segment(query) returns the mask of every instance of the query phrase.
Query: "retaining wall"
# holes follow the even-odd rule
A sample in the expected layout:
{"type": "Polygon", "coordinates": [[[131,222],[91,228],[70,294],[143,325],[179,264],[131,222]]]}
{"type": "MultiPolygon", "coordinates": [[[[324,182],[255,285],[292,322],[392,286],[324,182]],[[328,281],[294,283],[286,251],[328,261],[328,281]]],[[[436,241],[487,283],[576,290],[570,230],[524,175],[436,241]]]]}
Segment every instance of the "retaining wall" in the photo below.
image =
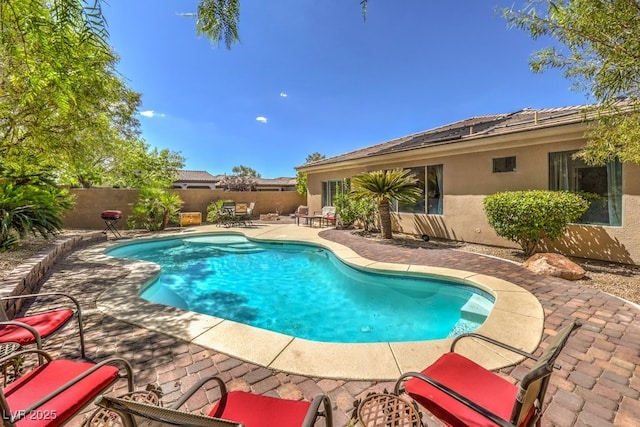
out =
{"type": "MultiPolygon", "coordinates": [[[[73,251],[84,246],[98,242],[106,241],[106,236],[98,231],[81,235],[57,238],[52,247],[50,246],[26,260],[10,273],[5,279],[0,282],[0,297],[24,295],[38,292],[41,282],[54,264],[61,258],[73,251]]],[[[4,308],[9,319],[15,318],[20,311],[27,299],[3,300],[4,308]]]]}

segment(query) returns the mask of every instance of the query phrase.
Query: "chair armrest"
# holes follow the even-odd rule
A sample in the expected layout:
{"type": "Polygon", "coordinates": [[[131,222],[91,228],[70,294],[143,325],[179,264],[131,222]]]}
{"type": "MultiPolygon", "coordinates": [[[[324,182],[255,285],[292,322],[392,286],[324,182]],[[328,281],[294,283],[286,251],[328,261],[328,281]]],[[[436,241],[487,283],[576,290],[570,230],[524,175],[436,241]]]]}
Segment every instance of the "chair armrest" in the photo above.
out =
{"type": "Polygon", "coordinates": [[[36,343],[37,349],[42,350],[42,339],[40,335],[35,328],[25,323],[11,320],[9,321],[1,321],[0,326],[9,326],[11,325],[25,329],[30,332],[33,336],[36,343]]]}
{"type": "MultiPolygon", "coordinates": [[[[4,364],[9,361],[20,356],[32,353],[38,354],[40,361],[44,357],[47,361],[51,361],[53,359],[51,355],[45,351],[40,349],[36,349],[30,348],[32,349],[26,349],[15,352],[1,358],[0,359],[0,365],[4,364]]],[[[43,363],[41,362],[38,364],[40,365],[43,363]]]]}
{"type": "Polygon", "coordinates": [[[394,390],[395,394],[399,395],[402,391],[401,383],[408,378],[416,378],[425,382],[451,397],[481,415],[502,427],[516,427],[515,425],[465,397],[448,387],[434,379],[424,374],[417,372],[409,372],[402,375],[397,381],[394,390]]]}
{"type": "Polygon", "coordinates": [[[132,416],[142,417],[153,422],[153,425],[186,425],[194,427],[198,426],[217,427],[243,427],[243,424],[231,421],[206,416],[198,414],[185,412],[170,408],[152,405],[137,401],[104,395],[100,395],[94,401],[95,405],[118,414],[122,422],[125,427],[133,427],[138,426],[132,416]]]}
{"type": "Polygon", "coordinates": [[[530,353],[517,348],[489,337],[476,333],[468,333],[457,336],[453,341],[449,350],[454,353],[456,344],[462,339],[467,338],[477,338],[520,355],[536,361],[538,360],[538,356],[536,356],[530,353]]]}
{"type": "Polygon", "coordinates": [[[175,402],[170,406],[170,409],[177,409],[185,403],[193,394],[210,381],[215,381],[218,385],[222,396],[227,395],[227,389],[225,384],[219,377],[215,376],[210,376],[204,378],[200,380],[190,388],[175,402]]]}
{"type": "Polygon", "coordinates": [[[43,293],[38,293],[19,295],[13,295],[0,297],[0,301],[22,299],[29,298],[33,298],[43,296],[58,296],[63,297],[69,299],[75,306],[78,314],[81,318],[81,308],[78,300],[74,297],[68,294],[60,292],[45,292],[43,293]]]}
{"type": "Polygon", "coordinates": [[[331,402],[328,396],[324,394],[318,394],[312,401],[308,411],[301,427],[311,427],[315,425],[315,422],[318,416],[322,414],[325,416],[325,426],[330,427],[333,425],[332,412],[331,402]],[[323,413],[320,412],[320,405],[323,404],[323,413]]]}

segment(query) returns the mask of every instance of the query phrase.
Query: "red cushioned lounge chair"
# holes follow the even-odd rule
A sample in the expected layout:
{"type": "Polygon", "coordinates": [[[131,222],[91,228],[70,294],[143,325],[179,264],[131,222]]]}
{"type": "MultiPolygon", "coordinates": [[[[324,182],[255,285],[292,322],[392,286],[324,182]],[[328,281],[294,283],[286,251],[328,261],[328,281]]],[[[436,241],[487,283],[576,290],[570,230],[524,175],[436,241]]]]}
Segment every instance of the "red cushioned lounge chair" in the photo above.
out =
{"type": "Polygon", "coordinates": [[[197,383],[176,402],[169,407],[161,407],[126,399],[107,396],[101,396],[96,399],[96,405],[118,413],[125,427],[136,427],[138,421],[153,420],[167,425],[231,427],[310,427],[315,425],[316,420],[320,417],[325,417],[325,426],[332,427],[331,403],[327,395],[320,394],[311,402],[290,400],[254,394],[242,391],[234,391],[228,392],[223,381],[217,377],[208,377],[197,383]],[[208,382],[214,380],[218,385],[222,396],[206,416],[185,412],[178,410],[191,396],[208,382]]]}
{"type": "Polygon", "coordinates": [[[559,330],[540,357],[531,354],[475,333],[462,335],[452,342],[451,352],[445,354],[420,373],[414,372],[403,374],[397,382],[395,388],[396,393],[404,391],[439,419],[449,426],[530,426],[539,425],[544,397],[556,359],[567,341],[572,331],[581,326],[580,322],[572,322],[559,330]],[[463,356],[454,352],[455,345],[461,338],[474,337],[537,361],[518,385],[512,384],[500,376],[484,368],[463,356]]]}
{"type": "Polygon", "coordinates": [[[6,363],[17,357],[23,357],[36,353],[45,362],[39,362],[36,367],[18,378],[0,391],[0,408],[4,427],[52,427],[64,424],[86,405],[90,403],[105,389],[119,378],[127,377],[129,390],[133,391],[133,379],[131,366],[124,359],[114,358],[98,363],[60,359],[52,359],[50,355],[42,350],[28,349],[13,354],[0,359],[0,364],[6,363]]]}
{"type": "Polygon", "coordinates": [[[333,206],[326,206],[322,208],[321,215],[322,216],[321,223],[322,224],[323,221],[327,226],[331,223],[336,226],[336,208],[333,206]]]}
{"type": "Polygon", "coordinates": [[[61,329],[75,316],[78,322],[78,326],[80,343],[81,357],[85,359],[85,347],[81,308],[77,300],[69,295],[57,292],[12,296],[5,296],[0,298],[0,343],[14,342],[23,346],[36,344],[38,349],[42,349],[42,339],[46,338],[61,329]],[[6,301],[26,299],[35,297],[46,298],[54,298],[57,300],[63,298],[67,299],[73,304],[74,308],[61,308],[30,314],[26,316],[9,319],[6,313],[4,306],[6,301]]]}

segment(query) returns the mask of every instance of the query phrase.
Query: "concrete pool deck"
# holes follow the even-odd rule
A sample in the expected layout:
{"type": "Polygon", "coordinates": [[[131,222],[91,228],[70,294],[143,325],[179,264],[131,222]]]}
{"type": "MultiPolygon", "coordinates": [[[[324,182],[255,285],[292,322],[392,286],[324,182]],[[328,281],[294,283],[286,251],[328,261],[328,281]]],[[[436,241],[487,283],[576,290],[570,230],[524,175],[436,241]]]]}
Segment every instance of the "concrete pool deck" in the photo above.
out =
{"type": "MultiPolygon", "coordinates": [[[[132,271],[126,279],[105,290],[97,301],[97,307],[107,315],[151,330],[155,330],[258,365],[285,372],[302,375],[338,379],[365,380],[394,380],[404,372],[420,370],[448,350],[453,339],[427,341],[348,344],[311,341],[261,329],[235,322],[149,302],[138,296],[140,289],[157,275],[158,269],[146,262],[127,260],[124,265],[132,271]]],[[[222,234],[239,233],[257,241],[289,241],[311,243],[329,249],[346,264],[367,270],[420,273],[448,278],[479,288],[495,297],[495,304],[489,316],[478,332],[489,336],[500,337],[512,346],[531,352],[537,348],[542,336],[544,317],[542,306],[531,293],[507,281],[481,274],[455,269],[375,261],[362,257],[348,247],[319,237],[320,228],[284,224],[231,230],[213,226],[198,227],[198,233],[182,233],[177,236],[194,236],[210,233],[222,234]]],[[[460,351],[490,369],[498,369],[518,363],[523,357],[475,340],[466,340],[459,347],[460,351]]],[[[101,254],[106,248],[119,243],[109,243],[95,246],[83,253],[93,261],[111,262],[110,257],[101,254]]],[[[322,304],[322,295],[317,295],[317,303],[322,304]]]]}
{"type": "MultiPolygon", "coordinates": [[[[362,257],[374,261],[460,269],[509,281],[532,293],[544,308],[543,346],[560,326],[574,319],[583,320],[583,326],[571,339],[557,361],[559,367],[552,375],[546,399],[546,410],[542,420],[542,427],[622,426],[637,427],[640,417],[640,310],[637,305],[608,294],[561,279],[536,275],[511,262],[455,250],[411,247],[365,239],[343,230],[325,229],[318,234],[320,238],[346,246],[362,257]]],[[[219,375],[230,389],[286,398],[310,400],[319,393],[326,393],[333,402],[334,426],[346,426],[357,401],[369,393],[393,389],[394,381],[348,380],[292,374],[260,366],[164,333],[180,327],[181,321],[173,315],[160,318],[152,331],[106,315],[97,308],[96,302],[105,291],[120,283],[149,275],[148,266],[139,271],[130,270],[121,259],[93,259],[87,253],[94,253],[94,245],[74,252],[58,262],[45,277],[40,291],[61,291],[77,296],[83,308],[88,358],[99,360],[114,356],[124,357],[133,364],[137,388],[143,388],[150,383],[161,385],[166,403],[174,401],[201,377],[219,375]]],[[[70,326],[45,342],[45,349],[56,357],[79,358],[77,330],[70,326]]],[[[185,410],[206,414],[218,397],[213,388],[197,394],[185,410]]],[[[499,369],[499,373],[511,382],[518,382],[531,364],[526,362],[516,366],[499,369]]],[[[70,427],[80,426],[86,413],[94,408],[90,406],[68,423],[70,427]]],[[[115,396],[124,392],[125,383],[120,382],[106,392],[115,396]]],[[[38,300],[27,311],[45,308],[45,301],[38,300]]],[[[425,411],[424,419],[430,426],[437,425],[425,411]]],[[[274,225],[256,223],[256,232],[274,225]]],[[[200,231],[202,227],[190,227],[185,232],[200,231]]],[[[373,361],[367,360],[367,366],[374,370],[373,361]]],[[[132,317],[136,315],[135,307],[131,307],[132,317]]]]}

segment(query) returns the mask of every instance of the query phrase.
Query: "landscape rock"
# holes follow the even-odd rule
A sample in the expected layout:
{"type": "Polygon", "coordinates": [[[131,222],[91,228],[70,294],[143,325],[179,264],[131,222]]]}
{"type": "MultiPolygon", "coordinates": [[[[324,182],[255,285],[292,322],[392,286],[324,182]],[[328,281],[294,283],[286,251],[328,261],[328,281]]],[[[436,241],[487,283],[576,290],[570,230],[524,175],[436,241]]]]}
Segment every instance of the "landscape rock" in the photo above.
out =
{"type": "Polygon", "coordinates": [[[535,254],[523,263],[523,267],[535,273],[545,275],[562,278],[568,280],[579,280],[583,278],[586,273],[584,269],[563,255],[554,253],[538,253],[535,254]]]}
{"type": "Polygon", "coordinates": [[[275,221],[279,220],[279,215],[276,213],[269,213],[265,214],[260,214],[259,220],[262,221],[275,221]]]}

